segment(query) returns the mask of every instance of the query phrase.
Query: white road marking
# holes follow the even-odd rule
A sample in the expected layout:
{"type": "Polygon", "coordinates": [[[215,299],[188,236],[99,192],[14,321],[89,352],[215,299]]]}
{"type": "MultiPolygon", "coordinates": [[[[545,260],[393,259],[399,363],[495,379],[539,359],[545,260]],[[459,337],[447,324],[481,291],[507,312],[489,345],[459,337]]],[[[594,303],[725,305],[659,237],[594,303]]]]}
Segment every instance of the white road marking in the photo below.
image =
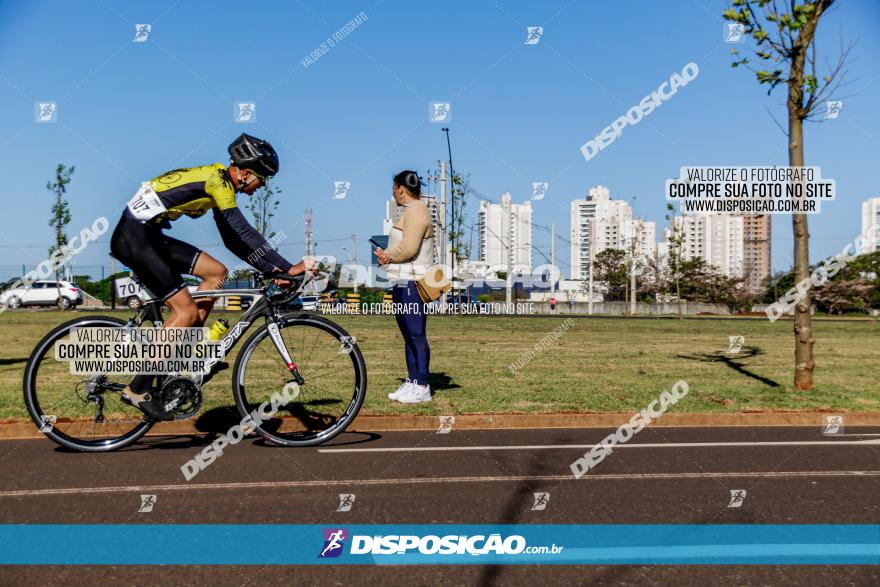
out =
{"type": "Polygon", "coordinates": [[[257,482],[203,483],[127,486],[88,487],[0,491],[0,497],[34,497],[79,494],[158,492],[165,491],[185,491],[243,489],[317,488],[340,486],[350,487],[413,484],[513,482],[568,481],[572,482],[614,480],[689,479],[727,478],[850,477],[880,477],[880,470],[840,470],[836,471],[797,471],[699,472],[627,474],[586,474],[578,480],[571,475],[453,477],[417,478],[325,480],[257,482]]]}
{"type": "MultiPolygon", "coordinates": [[[[749,447],[772,446],[829,446],[833,445],[856,446],[875,446],[880,445],[880,439],[853,441],[765,441],[743,442],[703,442],[681,443],[621,443],[614,446],[615,450],[623,448],[690,448],[713,447],[749,447]]],[[[317,449],[322,453],[386,452],[420,452],[443,451],[477,451],[500,450],[551,450],[574,449],[589,449],[599,443],[589,444],[555,445],[504,445],[482,446],[452,446],[418,447],[359,448],[327,448],[317,449]]]]}

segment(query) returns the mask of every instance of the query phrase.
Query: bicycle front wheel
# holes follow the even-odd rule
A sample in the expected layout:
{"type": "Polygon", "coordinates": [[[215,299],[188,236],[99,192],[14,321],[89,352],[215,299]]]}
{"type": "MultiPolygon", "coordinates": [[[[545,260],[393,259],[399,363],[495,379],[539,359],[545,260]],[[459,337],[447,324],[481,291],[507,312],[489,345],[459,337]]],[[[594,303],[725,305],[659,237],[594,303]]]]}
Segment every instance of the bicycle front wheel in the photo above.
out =
{"type": "Polygon", "coordinates": [[[274,443],[289,446],[313,446],[323,443],[341,433],[355,418],[365,398],[367,379],[364,359],[355,341],[339,325],[318,316],[302,314],[284,316],[279,326],[282,340],[304,380],[298,396],[269,417],[264,416],[267,410],[257,411],[262,404],[271,401],[272,395],[281,392],[292,376],[269,334],[268,325],[264,325],[246,341],[236,361],[233,373],[233,391],[237,407],[242,417],[257,413],[256,432],[274,443]]]}

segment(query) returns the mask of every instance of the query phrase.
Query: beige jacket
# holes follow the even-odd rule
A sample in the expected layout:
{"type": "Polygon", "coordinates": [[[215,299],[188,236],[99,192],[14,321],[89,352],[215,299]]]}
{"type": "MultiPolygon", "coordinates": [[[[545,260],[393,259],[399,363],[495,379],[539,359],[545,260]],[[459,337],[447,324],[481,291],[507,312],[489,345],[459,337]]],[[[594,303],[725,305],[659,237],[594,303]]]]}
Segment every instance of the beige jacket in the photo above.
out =
{"type": "Polygon", "coordinates": [[[399,280],[415,280],[422,276],[427,268],[435,264],[434,255],[434,236],[430,213],[426,205],[421,200],[405,206],[405,211],[393,226],[390,232],[387,251],[391,256],[392,262],[382,268],[387,272],[390,279],[399,280]]]}

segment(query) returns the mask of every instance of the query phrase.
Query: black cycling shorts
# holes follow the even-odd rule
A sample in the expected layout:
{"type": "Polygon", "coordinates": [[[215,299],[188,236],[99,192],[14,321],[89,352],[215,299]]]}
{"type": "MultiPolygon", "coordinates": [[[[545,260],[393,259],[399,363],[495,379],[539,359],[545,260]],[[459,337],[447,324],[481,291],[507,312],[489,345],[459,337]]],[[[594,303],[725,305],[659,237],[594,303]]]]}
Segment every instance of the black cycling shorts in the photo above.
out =
{"type": "Polygon", "coordinates": [[[124,213],[111,237],[111,255],[128,266],[142,283],[155,297],[164,301],[182,289],[187,285],[181,274],[191,274],[201,250],[194,246],[163,234],[161,226],[144,224],[124,213]]]}

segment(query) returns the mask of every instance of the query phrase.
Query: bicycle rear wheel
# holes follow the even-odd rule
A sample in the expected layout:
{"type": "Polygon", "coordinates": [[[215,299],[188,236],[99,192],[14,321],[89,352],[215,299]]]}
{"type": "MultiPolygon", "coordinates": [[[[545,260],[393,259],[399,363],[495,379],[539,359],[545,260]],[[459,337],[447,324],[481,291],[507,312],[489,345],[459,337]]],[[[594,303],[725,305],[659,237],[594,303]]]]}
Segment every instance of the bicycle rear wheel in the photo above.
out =
{"type": "Polygon", "coordinates": [[[46,436],[60,445],[73,450],[88,452],[104,452],[119,449],[136,441],[152,427],[152,422],[145,421],[140,411],[122,402],[118,393],[105,389],[106,379],[99,385],[97,379],[69,373],[69,363],[56,361],[54,353],[55,342],[68,339],[73,328],[122,327],[127,323],[117,318],[97,316],[78,318],[59,325],[39,342],[25,367],[23,389],[25,405],[33,421],[46,436]]]}
{"type": "MultiPolygon", "coordinates": [[[[367,379],[364,359],[355,341],[338,325],[321,317],[305,314],[285,316],[279,326],[282,339],[304,380],[298,396],[271,416],[257,423],[256,432],[274,443],[289,446],[311,446],[323,443],[341,433],[355,418],[365,398],[367,379]]],[[[273,394],[280,393],[291,379],[291,374],[270,337],[268,325],[264,325],[246,341],[237,358],[233,373],[233,391],[237,407],[243,418],[256,412],[263,403],[270,402],[273,394]]]]}

